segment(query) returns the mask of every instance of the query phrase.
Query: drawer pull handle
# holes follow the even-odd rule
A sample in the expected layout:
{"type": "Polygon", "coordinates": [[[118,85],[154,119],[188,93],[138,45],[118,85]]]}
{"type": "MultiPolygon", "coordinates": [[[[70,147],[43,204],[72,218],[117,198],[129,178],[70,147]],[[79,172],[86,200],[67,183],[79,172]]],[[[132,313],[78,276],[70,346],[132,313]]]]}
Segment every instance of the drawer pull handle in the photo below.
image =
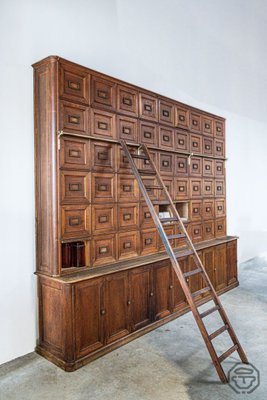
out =
{"type": "Polygon", "coordinates": [[[152,238],[146,238],[145,241],[145,245],[149,245],[152,244],[153,240],[152,242],[152,238]]]}
{"type": "Polygon", "coordinates": [[[206,165],[205,168],[206,170],[210,170],[211,169],[210,165],[206,165]]]}
{"type": "Polygon", "coordinates": [[[206,191],[210,191],[211,189],[211,187],[210,186],[206,186],[205,189],[206,191]]]}
{"type": "Polygon", "coordinates": [[[152,110],[152,106],[149,104],[144,104],[144,110],[147,111],[151,112],[152,110]]]}
{"type": "Polygon", "coordinates": [[[108,222],[108,216],[104,215],[105,216],[99,216],[99,217],[98,219],[99,223],[104,223],[108,222]]]}
{"type": "Polygon", "coordinates": [[[169,117],[170,115],[169,111],[167,110],[163,110],[162,113],[164,117],[169,117]]]}
{"type": "Polygon", "coordinates": [[[217,186],[217,191],[222,191],[222,187],[221,186],[217,186]]]}
{"type": "Polygon", "coordinates": [[[144,137],[150,139],[152,136],[151,132],[145,131],[144,133],[144,137]]]}
{"type": "Polygon", "coordinates": [[[81,189],[81,187],[80,183],[71,183],[73,184],[69,184],[69,191],[80,191],[81,189]]]}
{"type": "Polygon", "coordinates": [[[197,148],[198,146],[198,142],[194,141],[192,144],[194,148],[197,148]]]}
{"type": "Polygon", "coordinates": [[[144,214],[144,218],[147,219],[151,218],[151,213],[149,212],[145,212],[144,214]]]}
{"type": "Polygon", "coordinates": [[[171,285],[170,284],[169,289],[173,289],[173,285],[171,285]]]}
{"type": "Polygon", "coordinates": [[[217,151],[221,151],[222,150],[221,146],[217,146],[216,149],[217,151]]]}
{"type": "Polygon", "coordinates": [[[199,209],[197,208],[193,208],[193,212],[196,213],[200,212],[199,211],[199,209]]]}
{"type": "Polygon", "coordinates": [[[108,124],[104,122],[98,122],[98,128],[102,130],[108,130],[108,124]]]}
{"type": "Polygon", "coordinates": [[[167,142],[170,142],[170,137],[167,135],[163,135],[163,140],[167,142]]]}
{"type": "Polygon", "coordinates": [[[132,216],[130,213],[125,214],[123,216],[123,220],[126,221],[131,220],[132,216]]]}
{"type": "Polygon", "coordinates": [[[123,191],[126,192],[131,192],[132,190],[132,186],[130,185],[123,185],[123,191]]]}
{"type": "Polygon", "coordinates": [[[179,186],[179,191],[181,192],[185,192],[185,187],[183,186],[179,186]]]}
{"type": "Polygon", "coordinates": [[[206,129],[210,129],[210,124],[206,123],[205,122],[205,127],[206,129]]]}
{"type": "Polygon", "coordinates": [[[198,229],[194,229],[194,234],[199,234],[200,230],[198,229]]]}
{"type": "Polygon", "coordinates": [[[69,220],[69,225],[72,226],[77,226],[81,224],[81,218],[79,217],[70,217],[69,220]]]}
{"type": "Polygon", "coordinates": [[[69,152],[69,157],[76,158],[80,158],[81,156],[81,152],[80,150],[76,150],[70,149],[69,152]]]}
{"type": "Polygon", "coordinates": [[[127,303],[127,305],[131,305],[131,300],[128,300],[127,303]]]}
{"type": "Polygon", "coordinates": [[[98,157],[99,160],[108,160],[108,152],[99,152],[97,157],[98,157]]]}
{"type": "Polygon", "coordinates": [[[221,127],[217,126],[216,130],[218,131],[216,132],[221,132],[222,131],[221,127]]]}
{"type": "Polygon", "coordinates": [[[195,192],[199,190],[199,187],[195,185],[194,187],[193,185],[193,191],[195,191],[195,192]]]}
{"type": "Polygon", "coordinates": [[[126,249],[128,249],[132,247],[132,246],[131,242],[124,242],[123,244],[123,248],[126,249]]]}
{"type": "Polygon", "coordinates": [[[205,148],[206,150],[210,150],[211,148],[211,146],[207,144],[206,143],[205,148]]]}
{"type": "Polygon", "coordinates": [[[68,121],[69,123],[78,125],[80,122],[80,117],[78,116],[72,115],[68,115],[68,121]]]}
{"type": "Polygon", "coordinates": [[[185,116],[180,114],[179,116],[179,120],[183,122],[185,121],[185,116]]]}
{"type": "Polygon", "coordinates": [[[221,166],[217,166],[217,171],[222,171],[222,167],[221,166]]]}
{"type": "Polygon", "coordinates": [[[197,120],[192,120],[192,124],[195,126],[199,125],[198,124],[197,120]]]}
{"type": "Polygon", "coordinates": [[[178,142],[178,144],[183,145],[184,145],[185,141],[183,139],[179,139],[178,142]]]}
{"type": "Polygon", "coordinates": [[[151,164],[150,163],[149,160],[144,160],[144,164],[147,165],[151,164]]]}
{"type": "Polygon", "coordinates": [[[122,132],[124,133],[122,134],[127,134],[127,135],[131,134],[131,128],[127,127],[123,127],[122,132]]]}
{"type": "Polygon", "coordinates": [[[211,228],[209,227],[207,227],[206,230],[207,233],[210,233],[211,232],[211,228]]]}
{"type": "Polygon", "coordinates": [[[168,167],[170,163],[168,162],[170,161],[164,160],[162,162],[162,166],[164,167],[168,167]]]}
{"type": "Polygon", "coordinates": [[[80,84],[79,82],[75,82],[68,80],[68,86],[70,89],[79,91],[80,89],[80,84]]]}
{"type": "Polygon", "coordinates": [[[108,185],[106,184],[102,184],[98,185],[98,191],[100,191],[104,192],[108,191],[108,185]]]}
{"type": "Polygon", "coordinates": [[[223,207],[222,206],[218,206],[218,211],[222,211],[223,209],[223,207]]]}
{"type": "Polygon", "coordinates": [[[218,225],[218,230],[222,230],[222,225],[218,225]]]}
{"type": "Polygon", "coordinates": [[[100,315],[105,315],[106,314],[106,310],[105,309],[101,309],[100,313],[102,314],[100,315]]]}
{"type": "Polygon", "coordinates": [[[206,207],[206,212],[211,212],[211,207],[206,207]]]}
{"type": "Polygon", "coordinates": [[[185,166],[186,165],[182,162],[179,162],[178,164],[179,168],[184,168],[185,166]]]}
{"type": "Polygon", "coordinates": [[[97,93],[98,97],[106,100],[107,98],[108,100],[108,92],[103,90],[98,90],[97,93]]]}
{"type": "Polygon", "coordinates": [[[131,98],[123,97],[122,102],[123,104],[128,106],[132,106],[132,99],[131,98]]]}
{"type": "Polygon", "coordinates": [[[154,295],[154,293],[152,292],[150,292],[150,297],[153,297],[154,295]]]}
{"type": "Polygon", "coordinates": [[[195,171],[196,170],[198,169],[198,164],[193,164],[192,167],[195,171]]]}
{"type": "Polygon", "coordinates": [[[103,246],[105,247],[100,247],[99,250],[99,254],[104,254],[108,253],[108,246],[103,246]]]}

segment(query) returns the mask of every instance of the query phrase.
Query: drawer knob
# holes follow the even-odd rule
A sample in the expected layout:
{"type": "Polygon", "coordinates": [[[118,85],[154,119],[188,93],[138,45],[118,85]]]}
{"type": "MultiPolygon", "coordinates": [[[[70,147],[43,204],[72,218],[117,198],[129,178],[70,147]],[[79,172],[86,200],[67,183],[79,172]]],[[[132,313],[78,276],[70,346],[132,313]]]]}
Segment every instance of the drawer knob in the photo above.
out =
{"type": "Polygon", "coordinates": [[[105,99],[108,99],[108,92],[107,92],[103,90],[98,90],[97,93],[98,97],[105,99]]]}
{"type": "Polygon", "coordinates": [[[168,110],[163,110],[162,113],[164,117],[169,117],[169,113],[170,114],[168,110]]]}
{"type": "Polygon", "coordinates": [[[128,300],[127,303],[127,305],[131,305],[131,300],[128,300]]]}
{"type": "Polygon", "coordinates": [[[165,160],[163,161],[162,162],[162,166],[167,167],[169,166],[169,161],[165,160]]]}
{"type": "Polygon", "coordinates": [[[184,145],[184,140],[183,139],[179,139],[178,142],[180,145],[184,145]]]}
{"type": "Polygon", "coordinates": [[[193,143],[193,147],[196,148],[198,147],[198,144],[195,140],[193,143]]]}
{"type": "Polygon", "coordinates": [[[154,295],[154,293],[152,292],[150,292],[150,297],[153,297],[154,295]]]}
{"type": "Polygon", "coordinates": [[[152,135],[151,132],[147,131],[144,132],[144,137],[150,139],[152,135]]]}
{"type": "Polygon", "coordinates": [[[170,140],[170,137],[167,135],[163,135],[163,140],[167,142],[171,141],[170,140]]]}
{"type": "Polygon", "coordinates": [[[173,285],[171,285],[170,284],[169,289],[173,289],[173,285]]]}
{"type": "Polygon", "coordinates": [[[105,315],[106,314],[106,310],[105,309],[101,309],[100,313],[102,314],[100,315],[105,315]]]}
{"type": "Polygon", "coordinates": [[[185,121],[185,116],[183,115],[179,115],[179,120],[181,121],[185,121]]]}
{"type": "Polygon", "coordinates": [[[132,106],[132,100],[129,98],[123,97],[122,102],[123,104],[128,106],[132,106]]]}
{"type": "Polygon", "coordinates": [[[147,111],[151,112],[152,110],[152,106],[149,104],[145,104],[144,106],[144,110],[147,111]]]}
{"type": "Polygon", "coordinates": [[[207,123],[205,123],[205,127],[206,129],[210,129],[210,125],[207,123]]]}
{"type": "Polygon", "coordinates": [[[78,116],[73,115],[69,115],[68,118],[68,122],[72,124],[80,124],[80,117],[78,116]]]}
{"type": "Polygon", "coordinates": [[[80,84],[79,82],[75,82],[68,80],[68,86],[70,89],[79,91],[80,89],[80,84]]]}
{"type": "Polygon", "coordinates": [[[108,130],[108,124],[104,122],[98,122],[98,128],[102,130],[108,130]]]}
{"type": "Polygon", "coordinates": [[[131,133],[131,128],[127,127],[123,127],[122,130],[123,134],[125,134],[130,135],[131,133]]]}

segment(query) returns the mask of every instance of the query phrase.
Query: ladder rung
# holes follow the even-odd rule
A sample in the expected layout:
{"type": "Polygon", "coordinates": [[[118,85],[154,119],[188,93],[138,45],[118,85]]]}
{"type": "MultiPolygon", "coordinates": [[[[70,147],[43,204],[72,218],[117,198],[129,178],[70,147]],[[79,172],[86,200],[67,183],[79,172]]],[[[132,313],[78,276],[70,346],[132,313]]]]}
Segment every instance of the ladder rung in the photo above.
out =
{"type": "Polygon", "coordinates": [[[187,237],[183,234],[176,234],[172,235],[168,235],[167,237],[169,240],[174,239],[183,238],[187,237]]]}
{"type": "Polygon", "coordinates": [[[234,345],[219,357],[219,361],[220,363],[226,359],[228,357],[235,351],[238,349],[238,345],[234,345]]]}
{"type": "Polygon", "coordinates": [[[179,254],[176,254],[176,258],[179,258],[188,256],[193,254],[195,253],[191,250],[185,250],[187,251],[179,252],[179,254]]]}
{"type": "Polygon", "coordinates": [[[191,276],[203,271],[201,268],[197,268],[197,269],[190,271],[187,272],[183,274],[185,278],[186,277],[191,276]]]}
{"type": "Polygon", "coordinates": [[[193,297],[197,297],[198,295],[202,295],[201,294],[211,290],[210,287],[206,287],[204,288],[203,288],[193,293],[192,294],[193,297]]]}
{"type": "Polygon", "coordinates": [[[138,172],[142,175],[156,175],[156,172],[155,171],[140,169],[138,169],[138,172]]]}
{"type": "Polygon", "coordinates": [[[170,205],[170,202],[166,200],[152,200],[153,204],[158,205],[170,205]]]}
{"type": "Polygon", "coordinates": [[[177,221],[177,218],[175,217],[168,217],[166,218],[159,218],[161,222],[166,222],[177,221]]]}
{"type": "Polygon", "coordinates": [[[200,314],[200,317],[203,318],[220,309],[221,308],[217,305],[218,306],[215,306],[207,310],[200,314]]]}
{"type": "Polygon", "coordinates": [[[148,157],[144,155],[134,154],[133,153],[131,154],[132,158],[142,159],[145,160],[149,160],[149,158],[148,157]]]}
{"type": "Polygon", "coordinates": [[[225,325],[215,331],[209,335],[209,339],[212,340],[219,335],[225,331],[229,328],[228,325],[225,325]]]}
{"type": "Polygon", "coordinates": [[[156,189],[163,190],[163,187],[162,186],[158,186],[154,185],[155,186],[151,185],[147,186],[149,185],[145,186],[146,189],[156,189]]]}

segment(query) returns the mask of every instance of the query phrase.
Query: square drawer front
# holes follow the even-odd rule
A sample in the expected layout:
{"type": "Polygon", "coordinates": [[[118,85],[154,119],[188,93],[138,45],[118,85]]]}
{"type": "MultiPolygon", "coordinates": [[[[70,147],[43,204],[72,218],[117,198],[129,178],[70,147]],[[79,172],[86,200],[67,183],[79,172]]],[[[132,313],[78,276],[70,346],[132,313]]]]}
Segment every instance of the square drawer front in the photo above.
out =
{"type": "MultiPolygon", "coordinates": [[[[174,193],[174,189],[173,180],[172,178],[164,177],[162,179],[164,184],[172,199],[173,199],[174,193]]],[[[158,190],[158,193],[159,199],[166,199],[166,195],[165,197],[163,190],[158,190]]]]}
{"type": "Polygon", "coordinates": [[[188,128],[189,126],[189,109],[181,105],[182,106],[176,106],[175,111],[175,126],[183,128],[188,128]]]}
{"type": "Polygon", "coordinates": [[[201,200],[197,200],[197,201],[194,200],[190,202],[190,220],[193,221],[198,221],[202,219],[202,202],[201,200]]]}
{"type": "Polygon", "coordinates": [[[213,119],[210,117],[206,116],[202,116],[202,128],[203,134],[209,136],[213,136],[213,119]]]}
{"type": "Polygon", "coordinates": [[[225,156],[224,141],[220,140],[217,140],[216,138],[214,146],[214,150],[215,156],[222,157],[224,157],[225,156]]]}
{"type": "Polygon", "coordinates": [[[212,219],[211,221],[207,221],[203,223],[203,239],[205,240],[209,240],[214,239],[215,235],[215,231],[214,222],[212,219]]]}
{"type": "Polygon", "coordinates": [[[156,252],[157,252],[157,233],[156,229],[146,229],[141,231],[140,242],[141,251],[141,255],[150,254],[156,252]]]}
{"type": "Polygon", "coordinates": [[[118,252],[119,252],[118,256],[119,260],[121,260],[127,258],[138,256],[139,242],[139,231],[134,231],[130,232],[122,232],[118,233],[118,252]]]}
{"type": "Polygon", "coordinates": [[[214,154],[214,140],[213,138],[205,137],[204,135],[203,140],[203,154],[206,155],[213,156],[214,154]]]}
{"type": "Polygon", "coordinates": [[[190,196],[191,198],[200,197],[202,196],[202,183],[201,179],[190,178],[190,196]]]}
{"type": "Polygon", "coordinates": [[[60,176],[60,183],[61,191],[60,189],[61,199],[61,204],[84,203],[90,203],[90,195],[89,186],[90,178],[89,173],[85,172],[69,171],[61,171],[60,176]]]}
{"type": "Polygon", "coordinates": [[[225,161],[215,160],[215,176],[221,178],[219,177],[224,177],[225,173],[225,169],[224,162],[225,161]]]}
{"type": "Polygon", "coordinates": [[[159,129],[159,147],[162,148],[169,150],[174,148],[174,132],[172,128],[171,128],[160,126],[159,129]]]}
{"type": "Polygon", "coordinates": [[[203,161],[203,176],[210,177],[214,177],[214,160],[212,159],[204,158],[203,161]]]}
{"type": "MultiPolygon", "coordinates": [[[[140,169],[149,170],[151,170],[151,165],[149,161],[150,160],[139,160],[140,169]]],[[[149,150],[149,153],[155,165],[158,167],[158,153],[155,151],[149,150]]],[[[136,161],[135,162],[137,165],[136,161]]]]}
{"type": "MultiPolygon", "coordinates": [[[[118,166],[118,172],[121,173],[125,173],[129,174],[132,173],[132,170],[129,164],[129,162],[121,146],[117,146],[117,150],[118,154],[117,158],[118,166]]],[[[129,150],[131,153],[135,153],[137,149],[133,148],[129,148],[129,150]]],[[[137,158],[135,162],[138,167],[139,160],[138,162],[137,158]]]]}
{"type": "Polygon", "coordinates": [[[61,62],[60,69],[60,86],[59,84],[60,97],[68,100],[86,104],[89,104],[89,75],[83,70],[78,67],[71,67],[61,62]]]}
{"type": "Polygon", "coordinates": [[[140,117],[146,119],[148,119],[154,121],[158,121],[158,105],[157,98],[153,96],[146,93],[140,93],[139,97],[140,101],[140,117]]]}
{"type": "Polygon", "coordinates": [[[164,153],[160,153],[159,156],[159,170],[160,174],[169,175],[173,175],[173,156],[172,154],[164,153]]]}
{"type": "Polygon", "coordinates": [[[115,231],[117,228],[117,221],[116,204],[107,204],[103,205],[93,205],[92,208],[92,230],[93,234],[98,234],[115,231]]]}
{"type": "Polygon", "coordinates": [[[66,102],[60,101],[60,130],[67,131],[82,133],[82,134],[89,135],[89,131],[88,129],[89,125],[88,108],[81,105],[77,105],[66,102]]]}
{"type": "Polygon", "coordinates": [[[68,169],[83,169],[88,170],[90,169],[89,158],[89,141],[85,139],[71,138],[66,136],[62,136],[60,140],[60,167],[68,169]]]}
{"type": "Polygon", "coordinates": [[[225,218],[215,219],[215,234],[216,238],[221,237],[227,236],[226,235],[226,222],[225,218]]]}
{"type": "Polygon", "coordinates": [[[191,158],[190,167],[190,175],[193,176],[202,176],[202,159],[199,157],[193,157],[191,158]]]}
{"type": "Polygon", "coordinates": [[[91,141],[91,154],[92,166],[92,170],[96,171],[107,172],[115,172],[115,152],[116,148],[114,144],[110,143],[99,142],[95,141],[91,141]]]}
{"type": "Polygon", "coordinates": [[[225,136],[225,125],[224,121],[219,120],[215,120],[215,128],[214,132],[215,136],[216,137],[223,140],[225,136]]]}
{"type": "Polygon", "coordinates": [[[187,156],[179,155],[175,155],[175,175],[178,176],[187,176],[188,174],[188,158],[187,156]]]}
{"type": "Polygon", "coordinates": [[[91,89],[92,97],[92,105],[96,107],[111,109],[115,109],[116,99],[116,85],[114,82],[104,79],[98,77],[92,76],[91,82],[92,86],[92,91],[91,89]]]}
{"type": "Polygon", "coordinates": [[[191,238],[194,243],[199,242],[203,240],[202,227],[202,226],[201,222],[195,222],[191,224],[190,229],[191,238]]]}
{"type": "MultiPolygon", "coordinates": [[[[152,217],[148,207],[146,203],[142,202],[141,204],[140,202],[140,227],[143,228],[151,227],[155,227],[154,221],[152,217]]],[[[158,213],[158,206],[154,206],[155,211],[158,213]]]]}
{"type": "Polygon", "coordinates": [[[138,209],[139,207],[138,203],[132,203],[130,204],[118,204],[118,216],[119,230],[122,229],[137,229],[139,224],[138,215],[138,209]]]}
{"type": "Polygon", "coordinates": [[[204,179],[203,182],[203,196],[206,197],[214,197],[214,180],[212,179],[204,179]]]}
{"type": "Polygon", "coordinates": [[[135,201],[135,202],[139,200],[139,191],[137,182],[133,176],[129,176],[123,175],[118,174],[118,197],[119,201],[135,201]]]}
{"type": "Polygon", "coordinates": [[[126,114],[134,116],[138,116],[138,92],[132,89],[125,86],[119,85],[118,84],[117,91],[117,105],[118,111],[123,113],[126,114]]]}
{"type": "Polygon", "coordinates": [[[139,142],[138,133],[138,120],[134,118],[121,116],[117,116],[117,127],[119,138],[122,139],[126,140],[128,142],[132,142],[137,143],[139,142]]]}
{"type": "Polygon", "coordinates": [[[173,125],[174,123],[174,107],[173,103],[168,102],[163,99],[159,99],[159,122],[168,124],[173,125]]]}
{"type": "Polygon", "coordinates": [[[188,152],[189,150],[189,133],[178,130],[176,130],[174,134],[174,142],[175,150],[188,152]]]}
{"type": "MultiPolygon", "coordinates": [[[[163,227],[165,232],[167,236],[171,235],[175,235],[175,228],[177,228],[173,225],[170,226],[166,225],[164,226],[163,227]]],[[[165,250],[165,247],[160,236],[158,232],[157,233],[158,247],[159,251],[165,250]]],[[[171,246],[175,247],[175,239],[172,239],[168,242],[170,242],[171,246]]]]}
{"type": "Polygon", "coordinates": [[[217,197],[221,196],[225,196],[225,184],[224,180],[217,180],[216,178],[215,183],[215,196],[217,197]]]}
{"type": "Polygon", "coordinates": [[[202,153],[202,139],[201,135],[194,134],[190,134],[190,152],[195,153],[193,154],[198,154],[202,153]]]}
{"type": "Polygon", "coordinates": [[[114,202],[116,201],[115,194],[115,176],[114,174],[92,173],[92,201],[93,203],[114,202]]]}
{"type": "Polygon", "coordinates": [[[195,112],[191,111],[190,112],[190,130],[196,132],[201,132],[201,115],[195,112]]]}
{"type": "Polygon", "coordinates": [[[216,218],[220,217],[224,217],[226,214],[225,200],[223,199],[216,199],[215,202],[215,214],[216,218]]]}
{"type": "Polygon", "coordinates": [[[86,237],[90,235],[90,206],[82,205],[77,205],[75,206],[64,206],[61,208],[62,216],[62,238],[64,239],[73,238],[77,239],[82,237],[86,237]]]}
{"type": "Polygon", "coordinates": [[[156,146],[158,146],[158,129],[157,125],[150,123],[140,121],[140,142],[146,144],[156,146]]]}
{"type": "MultiPolygon", "coordinates": [[[[145,186],[148,187],[147,190],[147,191],[149,195],[150,199],[158,199],[158,190],[153,188],[149,188],[149,186],[158,186],[157,180],[154,178],[147,177],[143,177],[142,180],[145,186]]],[[[143,200],[144,200],[143,196],[140,190],[140,199],[143,200]]]]}
{"type": "Polygon", "coordinates": [[[189,198],[189,190],[188,179],[175,179],[174,186],[174,196],[175,200],[185,199],[189,198]]]}
{"type": "Polygon", "coordinates": [[[116,125],[115,114],[109,113],[104,111],[100,111],[93,109],[91,110],[92,116],[91,118],[92,122],[91,135],[94,136],[100,136],[108,138],[112,138],[115,139],[116,137],[116,125]]]}
{"type": "Polygon", "coordinates": [[[206,220],[213,219],[215,214],[214,211],[214,200],[210,199],[205,199],[207,200],[203,200],[203,219],[206,220]]]}
{"type": "Polygon", "coordinates": [[[111,262],[115,262],[116,260],[116,239],[115,234],[111,234],[109,235],[105,235],[97,236],[93,237],[92,242],[92,262],[93,266],[97,266],[106,264],[111,262]]]}

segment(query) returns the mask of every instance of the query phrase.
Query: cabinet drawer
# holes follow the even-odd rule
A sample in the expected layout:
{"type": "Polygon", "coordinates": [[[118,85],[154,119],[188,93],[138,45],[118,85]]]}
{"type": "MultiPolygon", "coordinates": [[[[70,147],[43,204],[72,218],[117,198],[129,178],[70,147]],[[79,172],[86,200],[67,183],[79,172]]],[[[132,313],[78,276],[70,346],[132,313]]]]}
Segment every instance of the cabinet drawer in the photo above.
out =
{"type": "MultiPolygon", "coordinates": [[[[164,225],[163,227],[165,232],[167,236],[171,235],[175,235],[175,228],[177,228],[173,225],[164,225]]],[[[165,250],[165,247],[159,234],[160,233],[157,233],[158,239],[158,247],[159,251],[165,250]]],[[[172,247],[175,247],[175,239],[174,239],[169,240],[169,241],[172,247]]]]}
{"type": "MultiPolygon", "coordinates": [[[[149,161],[147,160],[139,160],[140,162],[140,168],[146,170],[150,170],[151,172],[151,165],[149,161]]],[[[155,165],[158,167],[158,153],[155,151],[149,150],[149,153],[155,165]]],[[[137,166],[137,162],[135,160],[135,162],[137,166]]]]}
{"type": "Polygon", "coordinates": [[[146,229],[141,231],[141,241],[140,246],[141,244],[141,255],[149,254],[154,253],[157,251],[157,233],[156,229],[146,229]]]}
{"type": "Polygon", "coordinates": [[[144,119],[152,120],[157,122],[158,120],[158,105],[157,98],[154,96],[150,95],[146,93],[140,93],[140,117],[144,119]]]}
{"type": "Polygon", "coordinates": [[[188,128],[189,126],[189,109],[181,105],[182,106],[176,106],[175,111],[175,126],[183,128],[188,128]]]}
{"type": "Polygon", "coordinates": [[[188,174],[188,158],[187,156],[179,155],[175,155],[175,175],[178,176],[187,176],[188,174]]]}
{"type": "Polygon", "coordinates": [[[139,191],[137,182],[133,176],[123,175],[118,174],[118,197],[119,201],[130,201],[137,202],[139,199],[139,191]]]}
{"type": "Polygon", "coordinates": [[[60,176],[60,188],[61,202],[62,204],[85,203],[90,203],[90,195],[89,186],[90,178],[89,173],[85,172],[69,171],[61,171],[60,176]]]}
{"type": "Polygon", "coordinates": [[[203,223],[203,240],[209,240],[214,239],[215,235],[214,221],[212,219],[211,221],[207,221],[203,223]]]}
{"type": "MultiPolygon", "coordinates": [[[[140,227],[143,228],[151,227],[155,227],[155,224],[148,207],[146,203],[140,203],[140,227]]],[[[158,213],[158,206],[154,206],[155,211],[158,213]]]]}
{"type": "Polygon", "coordinates": [[[214,200],[210,199],[205,199],[207,200],[203,200],[203,218],[204,220],[208,220],[214,218],[214,200]]]}
{"type": "Polygon", "coordinates": [[[215,224],[215,234],[216,238],[221,237],[227,236],[226,235],[226,222],[225,218],[219,218],[221,219],[216,219],[215,224]]]}
{"type": "Polygon", "coordinates": [[[114,202],[116,201],[115,192],[115,176],[114,174],[92,173],[92,201],[93,203],[114,202]]]}
{"type": "Polygon", "coordinates": [[[139,206],[138,203],[133,203],[129,204],[118,204],[118,218],[119,230],[124,229],[137,229],[138,227],[138,210],[139,206]]]}
{"type": "Polygon", "coordinates": [[[106,204],[104,205],[93,205],[92,208],[92,231],[94,234],[98,234],[115,231],[117,228],[117,220],[116,205],[114,204],[106,204]]]}
{"type": "Polygon", "coordinates": [[[158,129],[157,125],[150,123],[140,121],[140,142],[149,145],[158,146],[158,129]]]}
{"type": "Polygon", "coordinates": [[[215,196],[217,197],[221,196],[225,196],[225,184],[224,180],[217,180],[216,178],[215,183],[215,196]]]}
{"type": "Polygon", "coordinates": [[[119,112],[137,117],[138,115],[138,92],[132,89],[125,86],[119,85],[118,84],[117,91],[117,107],[119,112]]]}
{"type": "Polygon", "coordinates": [[[204,179],[203,182],[203,196],[206,197],[214,197],[214,180],[212,179],[204,179]]]}
{"type": "Polygon", "coordinates": [[[77,238],[89,236],[90,232],[90,206],[82,205],[78,205],[76,206],[63,206],[61,210],[62,212],[62,238],[64,239],[73,238],[77,239],[77,238]]]}
{"type": "Polygon", "coordinates": [[[113,109],[115,108],[116,100],[116,85],[114,82],[94,76],[92,76],[91,80],[92,88],[91,92],[92,96],[92,106],[97,107],[109,109],[113,109]]]}
{"type": "Polygon", "coordinates": [[[118,255],[118,259],[121,260],[127,258],[138,256],[139,246],[139,231],[134,231],[130,232],[126,231],[128,232],[120,232],[118,235],[118,250],[119,254],[118,255]]]}
{"type": "Polygon", "coordinates": [[[189,188],[188,179],[175,179],[174,186],[174,196],[175,200],[186,199],[190,198],[189,197],[189,188]]]}
{"type": "Polygon", "coordinates": [[[193,157],[191,158],[190,167],[190,175],[193,176],[202,176],[202,158],[198,157],[193,157]]]}
{"type": "Polygon", "coordinates": [[[215,176],[221,178],[219,177],[224,177],[225,171],[224,161],[216,160],[215,161],[215,176]]]}
{"type": "Polygon", "coordinates": [[[139,143],[138,132],[138,120],[134,118],[121,116],[117,116],[117,127],[119,138],[119,139],[123,139],[129,142],[139,143]]]}
{"type": "MultiPolygon", "coordinates": [[[[129,164],[129,163],[128,159],[123,150],[121,147],[122,146],[117,146],[117,154],[118,154],[117,158],[118,166],[117,166],[119,174],[120,173],[125,173],[129,174],[132,173],[132,170],[129,164]]],[[[136,151],[137,150],[133,148],[129,148],[129,150],[131,153],[135,153],[136,151]]],[[[138,167],[138,160],[136,160],[135,163],[138,167]]]]}
{"type": "MultiPolygon", "coordinates": [[[[157,186],[158,184],[156,179],[155,178],[143,177],[142,180],[144,184],[146,187],[153,186],[157,186]]],[[[147,187],[147,191],[149,195],[150,199],[158,199],[158,190],[153,188],[152,189],[148,188],[147,187]]],[[[140,199],[143,200],[144,200],[143,196],[140,190],[140,199]]]]}
{"type": "Polygon", "coordinates": [[[187,132],[179,131],[181,130],[176,130],[174,134],[174,142],[175,150],[187,152],[189,152],[189,135],[187,132]]]}
{"type": "Polygon", "coordinates": [[[190,202],[190,220],[193,221],[198,221],[202,219],[202,202],[201,200],[197,200],[197,201],[194,200],[190,202]]]}
{"type": "Polygon", "coordinates": [[[91,135],[94,136],[101,136],[103,137],[115,139],[116,137],[116,125],[115,114],[109,113],[104,111],[100,111],[92,109],[91,112],[92,116],[91,118],[92,122],[91,135]]]}
{"type": "Polygon", "coordinates": [[[223,140],[225,136],[225,125],[224,121],[219,120],[215,120],[215,132],[214,130],[215,137],[216,137],[223,140]]]}
{"type": "Polygon", "coordinates": [[[174,164],[173,159],[173,155],[168,153],[160,153],[159,156],[159,170],[160,174],[167,175],[173,175],[173,170],[174,164]]]}
{"type": "Polygon", "coordinates": [[[204,135],[211,136],[212,138],[213,134],[213,119],[210,117],[206,116],[202,116],[202,130],[204,135]]]}
{"type": "Polygon", "coordinates": [[[191,152],[195,154],[201,154],[202,152],[202,139],[201,135],[194,134],[190,134],[190,152],[191,152]]]}
{"type": "Polygon", "coordinates": [[[66,136],[62,136],[60,140],[60,167],[62,168],[71,169],[88,170],[90,169],[89,158],[89,141],[85,139],[70,138],[66,136]]]}
{"type": "Polygon", "coordinates": [[[195,222],[193,223],[192,223],[190,228],[191,238],[194,243],[195,243],[199,242],[203,240],[202,233],[202,226],[201,222],[195,222]]]}
{"type": "MultiPolygon", "coordinates": [[[[171,197],[172,199],[174,196],[174,187],[173,180],[172,178],[164,177],[162,179],[165,186],[171,197]]],[[[162,199],[166,200],[166,196],[164,194],[163,190],[158,190],[158,193],[159,199],[163,200],[162,199]]]]}
{"type": "Polygon", "coordinates": [[[105,264],[116,261],[116,239],[115,234],[111,234],[109,235],[95,236],[92,240],[92,262],[93,266],[97,266],[105,264]]]}
{"type": "Polygon", "coordinates": [[[93,171],[110,172],[115,172],[115,152],[116,148],[114,144],[94,141],[91,141],[91,151],[92,169],[93,171]]]}
{"type": "Polygon", "coordinates": [[[196,132],[201,132],[201,115],[196,112],[190,111],[190,130],[196,132]]]}
{"type": "Polygon", "coordinates": [[[192,198],[201,197],[202,195],[202,183],[201,179],[190,178],[190,197],[192,198]]]}
{"type": "Polygon", "coordinates": [[[221,140],[217,140],[216,138],[214,145],[214,152],[215,156],[219,157],[223,157],[225,156],[224,141],[221,140]]]}
{"type": "Polygon", "coordinates": [[[159,129],[159,147],[165,149],[173,150],[174,146],[174,132],[172,128],[164,127],[160,126],[159,129]]]}
{"type": "Polygon", "coordinates": [[[61,62],[60,71],[60,86],[59,84],[60,97],[68,100],[77,102],[85,104],[89,104],[89,76],[84,70],[77,67],[73,68],[62,63],[61,62]]]}
{"type": "Polygon", "coordinates": [[[215,214],[216,218],[220,217],[224,217],[226,214],[225,200],[223,199],[216,199],[215,202],[215,214]]]}
{"type": "Polygon", "coordinates": [[[204,158],[203,161],[203,176],[210,177],[214,177],[214,160],[206,158],[204,158]]]}
{"type": "Polygon", "coordinates": [[[66,131],[77,132],[85,135],[89,135],[89,131],[88,129],[89,125],[88,108],[81,105],[77,105],[63,101],[60,101],[60,130],[66,131]]]}
{"type": "Polygon", "coordinates": [[[159,99],[159,122],[172,125],[174,124],[174,107],[173,103],[168,102],[162,99],[159,99]]]}
{"type": "Polygon", "coordinates": [[[206,155],[213,156],[214,152],[214,139],[212,138],[207,137],[203,137],[203,154],[206,155]]]}

